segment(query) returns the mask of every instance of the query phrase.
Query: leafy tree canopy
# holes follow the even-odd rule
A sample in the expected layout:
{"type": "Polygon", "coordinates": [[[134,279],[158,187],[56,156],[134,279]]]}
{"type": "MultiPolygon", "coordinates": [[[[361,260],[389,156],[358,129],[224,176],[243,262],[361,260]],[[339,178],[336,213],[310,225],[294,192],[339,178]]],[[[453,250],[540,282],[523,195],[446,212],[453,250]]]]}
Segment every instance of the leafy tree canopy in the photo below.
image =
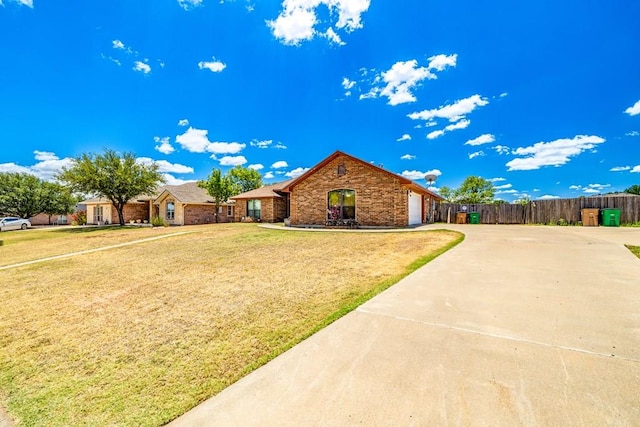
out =
{"type": "Polygon", "coordinates": [[[233,188],[233,195],[235,195],[249,191],[260,187],[263,185],[262,178],[259,172],[253,169],[247,168],[241,166],[237,166],[228,171],[227,175],[231,181],[233,188]]]}
{"type": "Polygon", "coordinates": [[[493,203],[495,193],[493,185],[491,182],[478,176],[468,176],[463,182],[459,188],[453,189],[445,186],[441,187],[439,194],[447,201],[453,203],[478,204],[493,203]]]}
{"type": "Polygon", "coordinates": [[[56,183],[46,182],[33,175],[24,173],[0,173],[0,214],[12,215],[27,219],[44,212],[50,215],[57,214],[64,214],[72,212],[77,201],[68,188],[56,183]]]}
{"type": "MultiPolygon", "coordinates": [[[[227,175],[223,175],[220,169],[213,169],[207,180],[197,182],[199,187],[204,188],[213,199],[215,206],[216,212],[218,212],[218,208],[231,197],[239,193],[234,193],[234,188],[235,186],[231,178],[227,175]]],[[[216,215],[216,222],[218,222],[218,216],[216,215]]]]}
{"type": "Polygon", "coordinates": [[[640,185],[636,185],[638,184],[634,185],[633,185],[628,188],[624,190],[624,192],[632,194],[640,195],[640,185]]]}
{"type": "Polygon", "coordinates": [[[162,176],[158,171],[158,165],[154,163],[137,163],[135,154],[129,152],[120,155],[113,150],[107,150],[101,155],[84,154],[74,159],[69,167],[65,167],[57,178],[66,183],[75,191],[103,197],[111,201],[118,213],[120,225],[124,225],[123,209],[126,202],[138,195],[151,195],[160,183],[165,182],[162,176]]]}

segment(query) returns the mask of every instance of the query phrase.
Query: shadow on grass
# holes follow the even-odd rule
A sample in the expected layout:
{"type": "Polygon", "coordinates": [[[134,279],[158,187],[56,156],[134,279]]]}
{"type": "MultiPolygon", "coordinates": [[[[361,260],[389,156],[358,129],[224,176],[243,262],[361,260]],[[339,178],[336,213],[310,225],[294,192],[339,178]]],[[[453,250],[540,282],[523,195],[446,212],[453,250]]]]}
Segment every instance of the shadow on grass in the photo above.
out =
{"type": "Polygon", "coordinates": [[[121,226],[118,224],[114,225],[102,226],[95,226],[77,227],[66,229],[61,229],[53,231],[53,233],[66,234],[79,234],[96,232],[103,231],[110,231],[130,229],[137,229],[142,228],[137,226],[121,226]]]}

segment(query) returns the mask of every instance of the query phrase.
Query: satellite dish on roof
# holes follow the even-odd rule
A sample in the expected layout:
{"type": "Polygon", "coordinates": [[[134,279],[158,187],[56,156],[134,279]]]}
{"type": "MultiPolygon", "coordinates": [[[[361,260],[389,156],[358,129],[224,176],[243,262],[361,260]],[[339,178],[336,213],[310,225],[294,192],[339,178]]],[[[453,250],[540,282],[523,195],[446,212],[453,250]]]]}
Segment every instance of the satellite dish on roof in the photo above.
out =
{"type": "Polygon", "coordinates": [[[429,186],[430,186],[436,181],[437,177],[435,174],[427,174],[425,177],[426,180],[429,186]]]}

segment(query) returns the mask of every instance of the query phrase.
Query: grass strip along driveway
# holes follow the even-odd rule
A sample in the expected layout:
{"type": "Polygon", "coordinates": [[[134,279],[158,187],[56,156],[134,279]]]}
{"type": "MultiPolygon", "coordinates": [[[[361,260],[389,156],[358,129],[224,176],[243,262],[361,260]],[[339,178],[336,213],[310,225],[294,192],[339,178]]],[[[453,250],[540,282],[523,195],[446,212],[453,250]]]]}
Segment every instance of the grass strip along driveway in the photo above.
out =
{"type": "MultiPolygon", "coordinates": [[[[250,223],[188,227],[193,233],[0,271],[2,311],[0,317],[0,402],[21,425],[159,425],[170,421],[341,316],[462,240],[462,235],[448,230],[404,233],[306,233],[261,229],[250,223]]],[[[75,233],[56,240],[72,249],[85,246],[93,233],[75,233]]],[[[110,230],[110,244],[118,240],[142,240],[146,230],[110,230]]],[[[47,243],[24,235],[34,247],[47,243]]]]}

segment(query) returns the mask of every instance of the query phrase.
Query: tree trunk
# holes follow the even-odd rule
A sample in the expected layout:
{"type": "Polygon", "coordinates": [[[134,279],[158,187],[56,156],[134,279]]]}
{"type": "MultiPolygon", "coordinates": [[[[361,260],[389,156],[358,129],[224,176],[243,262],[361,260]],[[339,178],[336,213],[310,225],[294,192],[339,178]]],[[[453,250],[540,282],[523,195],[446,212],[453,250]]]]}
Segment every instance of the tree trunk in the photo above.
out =
{"type": "Polygon", "coordinates": [[[215,204],[215,214],[214,212],[215,221],[216,225],[219,221],[218,215],[219,209],[219,204],[215,204]]]}
{"type": "Polygon", "coordinates": [[[124,226],[125,224],[123,212],[124,207],[124,203],[117,203],[115,206],[118,214],[120,226],[124,226]]]}

